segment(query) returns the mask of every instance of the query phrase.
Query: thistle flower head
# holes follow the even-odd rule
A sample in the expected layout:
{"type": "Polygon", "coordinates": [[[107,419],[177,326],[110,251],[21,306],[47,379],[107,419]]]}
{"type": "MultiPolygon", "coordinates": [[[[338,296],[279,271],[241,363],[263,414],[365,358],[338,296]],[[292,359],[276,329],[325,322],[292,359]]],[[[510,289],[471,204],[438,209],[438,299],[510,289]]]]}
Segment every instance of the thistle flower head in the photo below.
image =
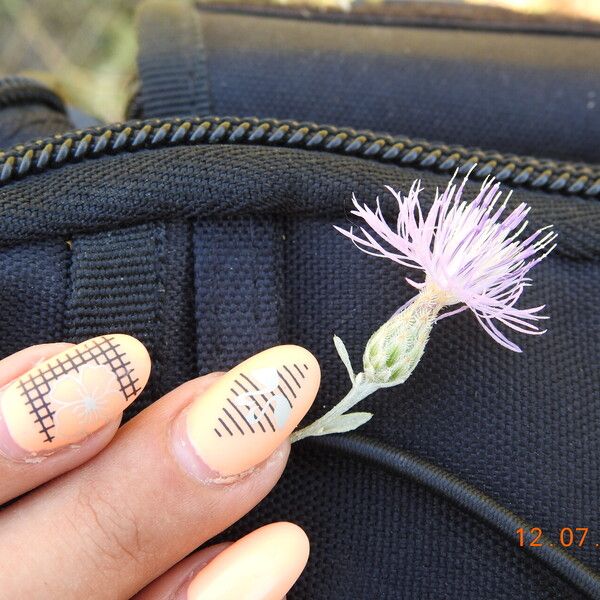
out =
{"type": "Polygon", "coordinates": [[[539,320],[546,318],[539,313],[545,307],[517,308],[516,304],[525,288],[532,283],[527,273],[554,248],[555,233],[548,227],[539,229],[527,237],[521,236],[527,225],[528,204],[522,203],[511,211],[506,209],[510,194],[501,202],[500,184],[491,180],[485,181],[475,198],[469,202],[463,199],[466,177],[458,187],[451,179],[443,193],[436,192],[436,198],[425,216],[418,197],[422,189],[419,180],[415,181],[406,196],[388,187],[398,206],[398,216],[393,227],[385,220],[378,198],[375,211],[353,197],[353,214],[363,219],[373,233],[363,226],[358,232],[335,228],[351,239],[357,247],[368,254],[389,259],[405,267],[421,271],[426,275],[422,283],[407,278],[408,283],[418,289],[435,289],[442,306],[462,305],[442,315],[438,319],[468,309],[472,311],[481,325],[493,339],[508,349],[519,352],[520,348],[498,329],[498,323],[516,331],[529,334],[545,333],[538,326],[539,320]]]}

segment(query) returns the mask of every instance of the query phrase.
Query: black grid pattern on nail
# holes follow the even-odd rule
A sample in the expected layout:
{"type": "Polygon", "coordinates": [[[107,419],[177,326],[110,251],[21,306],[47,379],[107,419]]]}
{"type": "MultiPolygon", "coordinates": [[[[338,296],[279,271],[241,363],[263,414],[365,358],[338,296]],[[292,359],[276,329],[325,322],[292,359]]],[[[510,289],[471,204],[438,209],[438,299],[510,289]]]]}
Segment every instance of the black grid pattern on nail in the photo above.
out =
{"type": "Polygon", "coordinates": [[[308,365],[304,364],[300,365],[293,364],[289,366],[283,365],[281,370],[277,370],[279,381],[276,389],[265,392],[255,382],[250,374],[241,373],[234,381],[234,387],[230,388],[231,396],[226,398],[226,404],[221,410],[222,414],[217,418],[218,422],[213,429],[217,438],[230,437],[240,434],[257,433],[259,428],[265,434],[268,430],[275,432],[276,428],[266,411],[270,409],[272,414],[276,412],[271,399],[277,395],[283,396],[292,409],[294,405],[291,398],[295,399],[297,396],[296,392],[301,389],[306,376],[301,370],[308,371],[308,365]],[[255,404],[261,416],[256,422],[244,414],[244,407],[236,403],[236,398],[245,397],[255,404]]]}
{"type": "Polygon", "coordinates": [[[25,404],[30,408],[29,413],[34,415],[34,421],[39,427],[39,432],[44,438],[44,442],[50,443],[54,438],[53,430],[55,426],[54,419],[55,413],[47,396],[50,391],[52,383],[62,376],[74,372],[78,372],[81,367],[88,364],[108,365],[116,376],[125,402],[139,393],[141,389],[138,385],[138,379],[133,377],[133,370],[125,353],[120,350],[120,344],[114,341],[114,336],[103,336],[71,349],[61,357],[50,360],[43,369],[39,368],[19,380],[19,387],[21,391],[21,396],[25,398],[25,404]]]}

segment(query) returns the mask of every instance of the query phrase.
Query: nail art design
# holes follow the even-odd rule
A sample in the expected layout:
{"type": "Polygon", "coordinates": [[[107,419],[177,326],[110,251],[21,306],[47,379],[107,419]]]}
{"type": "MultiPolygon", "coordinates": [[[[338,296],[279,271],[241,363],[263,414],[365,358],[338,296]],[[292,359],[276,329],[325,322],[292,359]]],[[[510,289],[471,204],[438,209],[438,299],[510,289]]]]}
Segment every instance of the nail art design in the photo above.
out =
{"type": "Polygon", "coordinates": [[[8,387],[2,395],[0,402],[3,417],[11,437],[20,447],[31,452],[46,451],[80,440],[118,416],[141,392],[147,381],[150,370],[150,360],[146,350],[140,342],[129,336],[117,334],[94,338],[69,349],[28,372],[8,387]]]}
{"type": "MultiPolygon", "coordinates": [[[[235,410],[233,416],[226,406],[222,408],[225,418],[219,418],[219,425],[214,429],[217,436],[222,438],[224,431],[233,436],[236,430],[243,435],[249,432],[254,433],[261,431],[266,433],[269,429],[274,432],[285,427],[294,407],[291,397],[295,400],[297,392],[301,390],[301,382],[306,376],[294,362],[293,367],[297,372],[296,377],[285,364],[283,368],[294,383],[294,388],[279,370],[273,367],[260,368],[253,371],[247,375],[243,372],[236,378],[227,401],[235,410]],[[240,426],[235,413],[240,417],[246,427],[240,426]],[[282,385],[287,389],[287,395],[282,385]]],[[[308,364],[302,364],[303,371],[308,371],[308,364]]]]}
{"type": "Polygon", "coordinates": [[[200,398],[191,406],[187,418],[187,434],[195,450],[209,467],[223,476],[237,474],[261,462],[287,437],[302,418],[314,400],[320,381],[320,370],[316,359],[306,350],[297,346],[279,346],[265,351],[249,359],[222,377],[200,398]]]}
{"type": "Polygon", "coordinates": [[[48,394],[49,404],[55,408],[54,420],[55,434],[64,437],[71,435],[84,435],[87,430],[99,422],[108,422],[112,416],[116,407],[123,402],[123,397],[117,377],[112,369],[106,364],[86,364],[76,372],[63,375],[50,385],[50,390],[48,394]]]}

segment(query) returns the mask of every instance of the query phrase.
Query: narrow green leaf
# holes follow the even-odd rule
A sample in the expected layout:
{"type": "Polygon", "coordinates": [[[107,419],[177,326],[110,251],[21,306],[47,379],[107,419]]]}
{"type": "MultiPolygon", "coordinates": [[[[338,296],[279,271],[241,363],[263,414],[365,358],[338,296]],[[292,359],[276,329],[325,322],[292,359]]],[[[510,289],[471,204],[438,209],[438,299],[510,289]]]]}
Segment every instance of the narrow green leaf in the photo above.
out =
{"type": "Polygon", "coordinates": [[[323,430],[322,435],[337,433],[342,433],[354,430],[366,423],[372,418],[373,414],[366,412],[354,412],[341,415],[326,425],[323,430]]]}
{"type": "Polygon", "coordinates": [[[355,377],[348,352],[342,340],[337,335],[333,335],[333,340],[334,344],[339,356],[346,368],[348,372],[352,384],[354,385],[355,377]]]}

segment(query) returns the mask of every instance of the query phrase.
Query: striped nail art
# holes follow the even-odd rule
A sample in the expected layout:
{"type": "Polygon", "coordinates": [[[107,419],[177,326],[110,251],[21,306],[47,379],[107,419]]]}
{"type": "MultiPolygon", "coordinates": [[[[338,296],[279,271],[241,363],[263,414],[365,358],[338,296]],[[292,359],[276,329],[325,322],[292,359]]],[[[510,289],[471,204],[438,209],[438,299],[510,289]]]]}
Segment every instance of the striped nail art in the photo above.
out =
{"type": "Polygon", "coordinates": [[[320,369],[314,356],[301,347],[288,345],[271,348],[249,359],[222,377],[200,398],[193,403],[187,415],[187,435],[196,452],[210,468],[223,476],[237,474],[263,461],[291,432],[306,413],[314,400],[320,383],[320,369]]]}

